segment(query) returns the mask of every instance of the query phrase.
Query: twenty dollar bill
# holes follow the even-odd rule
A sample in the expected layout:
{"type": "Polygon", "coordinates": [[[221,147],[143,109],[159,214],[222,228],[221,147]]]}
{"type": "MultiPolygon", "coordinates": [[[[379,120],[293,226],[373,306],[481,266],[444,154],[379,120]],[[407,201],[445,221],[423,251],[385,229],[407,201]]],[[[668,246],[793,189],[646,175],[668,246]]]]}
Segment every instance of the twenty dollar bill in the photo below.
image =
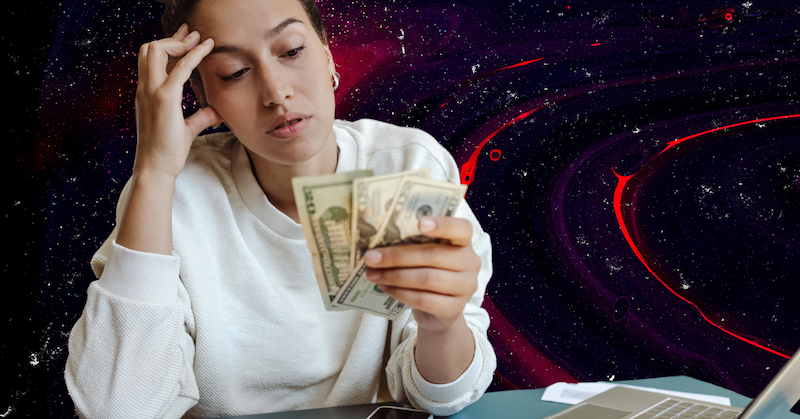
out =
{"type": "MultiPolygon", "coordinates": [[[[466,191],[466,185],[459,185],[443,182],[439,182],[407,175],[401,182],[392,201],[389,212],[384,218],[377,232],[370,240],[369,248],[397,245],[432,242],[436,240],[421,234],[418,228],[420,219],[425,216],[452,216],[466,191]]],[[[366,266],[362,256],[333,300],[333,307],[359,309],[394,319],[402,312],[404,305],[383,292],[366,278],[366,266]]]]}
{"type": "Polygon", "coordinates": [[[430,169],[426,167],[419,170],[395,173],[379,176],[358,178],[353,180],[353,220],[351,238],[352,236],[350,263],[352,269],[356,264],[363,256],[384,220],[391,210],[392,204],[399,186],[405,177],[430,178],[430,169]]]}
{"type": "Polygon", "coordinates": [[[292,182],[296,204],[304,234],[311,252],[314,270],[327,310],[337,310],[332,304],[333,299],[350,274],[350,270],[352,189],[353,179],[372,175],[372,171],[360,171],[327,175],[292,178],[292,182]]]}

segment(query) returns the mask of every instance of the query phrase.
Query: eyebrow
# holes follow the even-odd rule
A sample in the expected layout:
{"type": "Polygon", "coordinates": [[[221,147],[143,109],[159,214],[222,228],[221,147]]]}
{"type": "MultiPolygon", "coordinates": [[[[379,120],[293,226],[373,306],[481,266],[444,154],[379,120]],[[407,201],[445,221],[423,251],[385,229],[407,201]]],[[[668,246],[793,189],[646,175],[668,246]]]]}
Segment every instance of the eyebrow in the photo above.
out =
{"type": "MultiPolygon", "coordinates": [[[[304,24],[302,20],[295,18],[288,18],[270,30],[266,34],[266,38],[271,39],[277,37],[282,32],[290,25],[296,23],[304,24]]],[[[241,48],[236,46],[228,46],[224,45],[217,47],[215,46],[209,54],[209,56],[213,54],[228,53],[233,53],[241,51],[241,48]]]]}

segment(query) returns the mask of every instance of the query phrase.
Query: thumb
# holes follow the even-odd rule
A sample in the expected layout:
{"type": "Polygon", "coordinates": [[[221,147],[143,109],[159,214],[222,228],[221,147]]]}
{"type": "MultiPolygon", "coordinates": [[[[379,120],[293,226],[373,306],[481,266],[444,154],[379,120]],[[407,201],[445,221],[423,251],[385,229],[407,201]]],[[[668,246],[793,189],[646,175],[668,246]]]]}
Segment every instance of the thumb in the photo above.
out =
{"type": "Polygon", "coordinates": [[[205,129],[213,126],[217,126],[223,122],[223,118],[218,114],[214,108],[210,106],[207,106],[185,119],[185,123],[188,130],[189,138],[193,139],[205,129]]]}

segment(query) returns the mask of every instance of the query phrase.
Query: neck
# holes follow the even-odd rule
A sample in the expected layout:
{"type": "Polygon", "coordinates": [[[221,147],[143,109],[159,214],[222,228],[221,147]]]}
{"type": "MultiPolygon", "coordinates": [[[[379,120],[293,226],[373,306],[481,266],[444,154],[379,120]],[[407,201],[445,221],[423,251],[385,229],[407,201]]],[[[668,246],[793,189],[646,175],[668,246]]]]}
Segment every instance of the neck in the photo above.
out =
{"type": "Polygon", "coordinates": [[[270,202],[279,210],[298,223],[300,222],[291,181],[293,177],[322,175],[335,173],[338,162],[338,148],[335,141],[330,141],[316,156],[308,161],[289,165],[280,164],[263,159],[254,159],[250,152],[251,167],[258,182],[270,202]]]}

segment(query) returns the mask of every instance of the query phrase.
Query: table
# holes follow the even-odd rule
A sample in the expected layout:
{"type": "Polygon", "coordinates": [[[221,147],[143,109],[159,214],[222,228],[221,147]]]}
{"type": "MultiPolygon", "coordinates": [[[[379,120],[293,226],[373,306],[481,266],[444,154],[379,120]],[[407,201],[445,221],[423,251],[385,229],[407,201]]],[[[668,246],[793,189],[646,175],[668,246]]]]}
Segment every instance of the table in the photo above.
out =
{"type": "MultiPolygon", "coordinates": [[[[447,417],[451,419],[540,419],[565,409],[569,405],[540,401],[545,389],[528,389],[485,393],[480,399],[457,414],[447,417]]],[[[687,392],[708,394],[729,397],[733,406],[745,407],[751,399],[724,388],[685,376],[675,376],[647,379],[620,381],[617,383],[687,392]]],[[[286,412],[241,416],[235,418],[240,419],[364,419],[379,405],[361,405],[290,412],[286,412]]]]}

